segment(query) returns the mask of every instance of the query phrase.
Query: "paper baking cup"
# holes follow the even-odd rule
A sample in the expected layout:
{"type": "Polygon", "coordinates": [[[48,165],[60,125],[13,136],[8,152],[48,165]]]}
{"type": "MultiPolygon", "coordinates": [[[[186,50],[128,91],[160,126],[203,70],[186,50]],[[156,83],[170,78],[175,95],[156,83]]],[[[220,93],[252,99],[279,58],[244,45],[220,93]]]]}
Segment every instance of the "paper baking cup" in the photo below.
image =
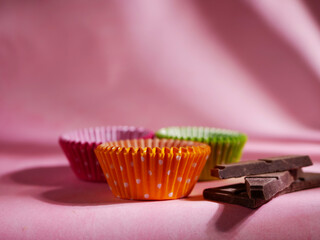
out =
{"type": "Polygon", "coordinates": [[[154,133],[143,128],[130,127],[124,126],[108,126],[110,127],[105,127],[87,128],[70,132],[63,135],[59,138],[59,143],[69,161],[70,165],[77,177],[83,180],[89,181],[100,182],[104,182],[106,181],[98,161],[94,153],[94,149],[99,145],[104,142],[126,139],[143,138],[149,138],[153,137],[154,133]]]}
{"type": "Polygon", "coordinates": [[[96,148],[95,152],[106,178],[110,188],[115,196],[124,199],[149,200],[156,200],[175,199],[188,196],[196,183],[201,172],[210,153],[210,147],[206,144],[187,141],[161,139],[136,139],[121,141],[104,143],[96,148]]]}
{"type": "Polygon", "coordinates": [[[203,127],[171,127],[167,128],[162,128],[155,133],[158,138],[169,138],[185,140],[189,140],[206,143],[211,146],[211,154],[200,176],[199,181],[213,180],[217,178],[211,177],[210,170],[216,166],[217,164],[221,164],[237,162],[241,158],[242,150],[246,142],[247,138],[245,134],[234,131],[222,129],[203,127]]]}

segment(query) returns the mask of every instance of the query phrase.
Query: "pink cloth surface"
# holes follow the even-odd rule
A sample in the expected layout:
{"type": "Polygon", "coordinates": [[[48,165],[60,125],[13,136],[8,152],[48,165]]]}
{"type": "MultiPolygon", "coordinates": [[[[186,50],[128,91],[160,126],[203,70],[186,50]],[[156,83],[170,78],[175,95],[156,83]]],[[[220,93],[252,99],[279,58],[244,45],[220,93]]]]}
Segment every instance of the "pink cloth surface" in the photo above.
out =
{"type": "Polygon", "coordinates": [[[249,139],[244,151],[243,159],[289,154],[310,154],[314,163],[307,171],[320,171],[320,1],[253,1],[194,1],[169,0],[97,1],[52,1],[2,0],[0,4],[0,214],[0,239],[219,239],[223,238],[244,239],[317,239],[320,234],[320,188],[288,194],[277,198],[255,211],[238,206],[220,204],[203,200],[201,193],[204,188],[232,183],[236,180],[198,183],[189,198],[171,201],[149,202],[125,201],[114,198],[105,184],[89,183],[78,180],[71,171],[57,143],[58,136],[67,131],[84,127],[112,125],[133,125],[155,130],[161,127],[179,125],[195,125],[234,129],[248,133],[249,139]]]}
{"type": "MultiPolygon", "coordinates": [[[[278,197],[256,210],[248,209],[240,206],[228,204],[221,204],[204,200],[202,196],[203,189],[222,185],[226,185],[241,181],[237,179],[197,183],[190,197],[184,199],[163,201],[136,201],[122,200],[113,196],[106,183],[89,183],[77,179],[67,164],[65,157],[59,152],[37,152],[34,148],[19,146],[25,151],[2,151],[1,156],[2,167],[0,171],[0,210],[1,214],[0,223],[0,233],[1,239],[315,239],[319,238],[320,210],[320,188],[291,193],[278,197]]],[[[270,148],[278,148],[274,143],[264,143],[265,152],[260,143],[258,155],[256,152],[256,145],[248,143],[245,154],[244,159],[253,159],[260,156],[272,156],[276,154],[287,153],[294,148],[296,153],[304,153],[306,149],[315,150],[314,146],[302,146],[298,147],[293,144],[286,145],[287,150],[270,152],[270,148]]],[[[318,148],[318,154],[310,155],[316,164],[305,171],[320,172],[320,156],[318,148]]]]}

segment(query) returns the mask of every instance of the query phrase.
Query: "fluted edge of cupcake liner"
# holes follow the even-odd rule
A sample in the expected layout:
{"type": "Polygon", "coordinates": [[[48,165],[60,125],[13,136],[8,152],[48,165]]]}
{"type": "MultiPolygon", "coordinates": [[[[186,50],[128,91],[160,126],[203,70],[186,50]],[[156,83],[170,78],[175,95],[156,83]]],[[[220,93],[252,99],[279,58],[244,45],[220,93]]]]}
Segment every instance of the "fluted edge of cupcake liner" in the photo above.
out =
{"type": "Polygon", "coordinates": [[[198,146],[153,148],[147,147],[143,148],[123,147],[117,147],[101,145],[96,148],[95,152],[107,180],[109,187],[115,196],[124,199],[149,200],[158,200],[175,199],[185,197],[189,195],[198,179],[203,168],[210,153],[210,147],[204,144],[198,146]]]}
{"type": "Polygon", "coordinates": [[[86,128],[70,132],[62,135],[59,139],[59,143],[63,151],[66,156],[73,171],[78,178],[86,181],[99,182],[105,182],[106,180],[102,171],[99,163],[94,152],[94,149],[103,142],[125,139],[140,138],[151,138],[155,134],[151,131],[141,128],[122,126],[109,126],[105,127],[86,128]]]}
{"type": "Polygon", "coordinates": [[[203,170],[199,179],[200,181],[217,179],[212,177],[210,173],[211,169],[215,166],[219,164],[229,163],[236,162],[240,160],[243,148],[247,140],[247,136],[243,133],[238,132],[230,130],[213,128],[205,127],[169,127],[160,129],[156,132],[156,136],[160,138],[168,138],[188,140],[207,143],[211,146],[211,153],[209,158],[203,170]]]}

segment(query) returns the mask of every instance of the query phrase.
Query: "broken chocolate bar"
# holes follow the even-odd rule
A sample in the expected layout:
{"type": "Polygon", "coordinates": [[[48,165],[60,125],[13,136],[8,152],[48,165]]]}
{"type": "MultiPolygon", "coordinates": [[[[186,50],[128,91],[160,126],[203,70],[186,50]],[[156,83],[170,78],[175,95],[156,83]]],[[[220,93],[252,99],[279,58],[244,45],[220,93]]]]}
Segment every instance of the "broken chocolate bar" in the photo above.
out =
{"type": "MultiPolygon", "coordinates": [[[[203,192],[204,199],[220,202],[240,205],[246,207],[254,209],[259,207],[266,203],[271,199],[267,200],[256,198],[249,198],[248,193],[247,195],[246,185],[242,183],[236,184],[222,187],[205,189],[203,192]]],[[[320,173],[304,173],[302,172],[300,176],[288,187],[276,194],[274,197],[284,194],[292,192],[316,187],[320,187],[320,173]]]]}
{"type": "Polygon", "coordinates": [[[267,200],[271,199],[274,196],[279,192],[290,186],[293,181],[295,180],[293,175],[288,171],[283,171],[285,172],[281,172],[264,174],[249,176],[245,177],[245,181],[247,193],[249,198],[257,198],[267,200]]]}
{"type": "Polygon", "coordinates": [[[266,158],[250,161],[246,161],[235,163],[228,164],[218,165],[213,169],[211,171],[211,175],[217,177],[221,179],[233,178],[251,175],[255,175],[260,174],[276,172],[286,171],[312,165],[311,159],[306,155],[298,156],[300,155],[294,155],[292,156],[282,156],[278,157],[266,158]]]}
{"type": "Polygon", "coordinates": [[[245,184],[241,183],[237,184],[231,185],[221,187],[205,189],[203,192],[203,196],[205,199],[224,203],[235,204],[254,209],[259,207],[265,203],[267,202],[267,200],[250,198],[247,194],[245,184]]]}

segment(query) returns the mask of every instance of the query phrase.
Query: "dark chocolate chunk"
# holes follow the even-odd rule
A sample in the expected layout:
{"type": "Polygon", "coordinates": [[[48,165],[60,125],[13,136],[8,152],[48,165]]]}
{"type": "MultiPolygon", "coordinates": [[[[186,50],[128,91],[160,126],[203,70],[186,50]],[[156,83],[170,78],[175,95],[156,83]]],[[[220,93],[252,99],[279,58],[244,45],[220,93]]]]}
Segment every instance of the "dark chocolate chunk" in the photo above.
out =
{"type": "Polygon", "coordinates": [[[244,183],[240,183],[238,184],[231,185],[215,188],[209,188],[204,190],[203,192],[203,196],[205,199],[224,203],[235,204],[254,209],[259,207],[265,203],[267,202],[267,200],[251,198],[250,199],[246,191],[246,187],[244,183]]]}
{"type": "Polygon", "coordinates": [[[303,172],[301,168],[297,168],[299,169],[295,169],[289,170],[290,173],[293,177],[295,181],[298,177],[299,176],[302,174],[303,174],[303,172]]]}
{"type": "MultiPolygon", "coordinates": [[[[246,185],[242,183],[232,185],[215,188],[208,188],[203,191],[203,195],[205,199],[219,202],[226,203],[235,204],[254,209],[259,207],[268,202],[270,200],[266,200],[257,198],[249,198],[248,193],[247,195],[246,185]]],[[[304,173],[302,172],[299,176],[289,187],[278,193],[274,197],[284,194],[296,191],[318,187],[320,187],[320,173],[304,173]]]]}
{"type": "Polygon", "coordinates": [[[296,180],[287,188],[282,191],[278,194],[275,196],[279,195],[292,192],[308,189],[318,187],[320,187],[320,173],[302,172],[301,172],[296,180]]]}
{"type": "Polygon", "coordinates": [[[306,155],[301,156],[297,155],[291,156],[284,156],[247,161],[229,164],[218,165],[213,169],[211,171],[211,175],[218,178],[223,179],[239,177],[245,176],[252,175],[262,174],[275,172],[286,171],[312,165],[311,159],[306,155]]]}
{"type": "Polygon", "coordinates": [[[267,200],[271,199],[274,196],[279,192],[290,186],[291,184],[294,180],[294,178],[289,171],[283,171],[285,172],[281,172],[264,174],[249,176],[245,177],[245,181],[247,193],[249,198],[257,198],[267,200]]]}

